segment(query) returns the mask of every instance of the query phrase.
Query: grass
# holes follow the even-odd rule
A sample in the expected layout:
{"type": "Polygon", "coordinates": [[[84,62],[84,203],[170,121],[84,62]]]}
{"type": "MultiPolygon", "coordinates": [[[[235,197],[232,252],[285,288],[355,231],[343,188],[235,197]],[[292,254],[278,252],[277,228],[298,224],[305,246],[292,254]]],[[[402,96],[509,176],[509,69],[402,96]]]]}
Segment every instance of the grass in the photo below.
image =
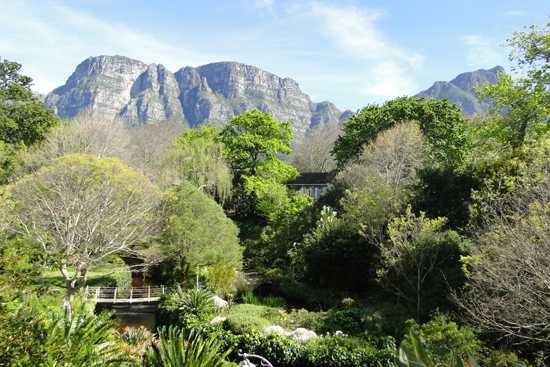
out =
{"type": "MultiPolygon", "coordinates": [[[[113,275],[118,271],[126,269],[125,266],[118,264],[107,264],[93,268],[90,272],[88,272],[87,286],[115,286],[116,281],[113,275]]],[[[65,282],[59,270],[55,269],[51,269],[42,273],[40,277],[36,278],[34,282],[35,286],[48,289],[55,288],[66,288],[65,282]]]]}

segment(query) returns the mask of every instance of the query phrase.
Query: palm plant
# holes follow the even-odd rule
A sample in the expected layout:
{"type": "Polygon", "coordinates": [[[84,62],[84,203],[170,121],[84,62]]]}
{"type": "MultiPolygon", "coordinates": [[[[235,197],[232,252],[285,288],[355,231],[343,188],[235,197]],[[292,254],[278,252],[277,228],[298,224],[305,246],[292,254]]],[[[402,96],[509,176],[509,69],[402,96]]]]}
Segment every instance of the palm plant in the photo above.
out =
{"type": "Polygon", "coordinates": [[[221,367],[226,364],[225,357],[229,354],[231,350],[223,351],[219,342],[213,337],[204,337],[196,332],[192,332],[186,337],[183,332],[172,326],[159,329],[159,341],[155,343],[146,351],[145,358],[145,366],[150,367],[221,367]]]}
{"type": "Polygon", "coordinates": [[[186,311],[194,315],[199,316],[208,315],[214,311],[214,305],[212,299],[212,293],[206,289],[198,287],[191,289],[187,290],[180,299],[182,308],[186,311]]]}
{"type": "Polygon", "coordinates": [[[125,365],[128,359],[116,343],[115,334],[112,323],[107,316],[96,316],[85,310],[83,306],[70,315],[64,314],[53,314],[47,326],[48,336],[46,342],[46,349],[48,353],[46,366],[59,366],[118,366],[125,365]]]}

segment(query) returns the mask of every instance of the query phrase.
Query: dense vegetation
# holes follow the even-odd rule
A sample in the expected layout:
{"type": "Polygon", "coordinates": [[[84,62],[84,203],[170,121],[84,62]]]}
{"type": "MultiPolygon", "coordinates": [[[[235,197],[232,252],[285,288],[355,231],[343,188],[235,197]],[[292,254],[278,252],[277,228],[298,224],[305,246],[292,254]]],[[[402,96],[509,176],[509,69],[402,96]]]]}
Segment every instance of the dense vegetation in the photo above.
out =
{"type": "Polygon", "coordinates": [[[480,86],[479,94],[493,105],[492,113],[465,121],[456,106],[444,101],[406,97],[364,107],[340,127],[314,128],[301,141],[293,142],[290,126],[261,111],[246,111],[219,128],[209,125],[181,131],[172,126],[126,129],[120,121],[99,121],[92,115],[61,122],[30,92],[31,79],[20,74],[20,64],[4,60],[0,65],[0,366],[227,366],[242,361],[241,352],[259,354],[278,366],[473,366],[545,366],[550,358],[550,27],[516,32],[509,42],[517,76],[500,75],[496,84],[480,86]],[[84,287],[91,284],[129,286],[134,268],[144,272],[151,282],[169,285],[173,291],[162,298],[158,313],[159,329],[129,328],[119,330],[109,314],[94,315],[92,304],[82,298],[84,287]],[[299,172],[334,171],[329,190],[317,201],[287,185],[299,172]]]}

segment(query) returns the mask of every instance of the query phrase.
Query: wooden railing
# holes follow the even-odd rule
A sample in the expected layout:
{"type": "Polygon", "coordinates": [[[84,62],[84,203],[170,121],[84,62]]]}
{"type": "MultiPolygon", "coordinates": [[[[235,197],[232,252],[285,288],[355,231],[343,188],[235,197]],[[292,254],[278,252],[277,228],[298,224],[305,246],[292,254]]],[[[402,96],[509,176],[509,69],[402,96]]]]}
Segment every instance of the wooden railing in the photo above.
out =
{"type": "Polygon", "coordinates": [[[136,287],[125,288],[113,287],[85,287],[84,292],[84,299],[88,300],[92,300],[97,303],[127,303],[150,302],[155,302],[160,300],[161,296],[168,292],[168,288],[163,285],[158,286],[136,287]]]}

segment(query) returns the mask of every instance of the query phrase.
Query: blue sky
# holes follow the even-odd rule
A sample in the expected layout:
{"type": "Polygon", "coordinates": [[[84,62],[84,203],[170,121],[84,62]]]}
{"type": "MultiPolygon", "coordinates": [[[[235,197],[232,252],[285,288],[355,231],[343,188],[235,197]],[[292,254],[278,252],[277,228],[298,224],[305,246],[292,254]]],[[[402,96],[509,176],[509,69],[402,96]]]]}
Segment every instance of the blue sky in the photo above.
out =
{"type": "Polygon", "coordinates": [[[175,71],[184,66],[231,60],[251,64],[284,77],[290,77],[298,81],[302,89],[316,101],[331,100],[341,108],[357,109],[371,102],[378,102],[402,95],[413,94],[428,87],[436,80],[449,80],[461,72],[500,65],[507,66],[507,50],[503,45],[512,32],[531,24],[542,24],[550,20],[550,3],[546,0],[463,0],[459,1],[411,0],[235,0],[227,1],[203,0],[199,1],[93,0],[54,1],[44,0],[0,0],[0,56],[23,63],[25,72],[35,79],[35,88],[43,94],[64,83],[77,64],[87,57],[103,54],[118,54],[136,58],[148,63],[160,63],[175,71]]]}

